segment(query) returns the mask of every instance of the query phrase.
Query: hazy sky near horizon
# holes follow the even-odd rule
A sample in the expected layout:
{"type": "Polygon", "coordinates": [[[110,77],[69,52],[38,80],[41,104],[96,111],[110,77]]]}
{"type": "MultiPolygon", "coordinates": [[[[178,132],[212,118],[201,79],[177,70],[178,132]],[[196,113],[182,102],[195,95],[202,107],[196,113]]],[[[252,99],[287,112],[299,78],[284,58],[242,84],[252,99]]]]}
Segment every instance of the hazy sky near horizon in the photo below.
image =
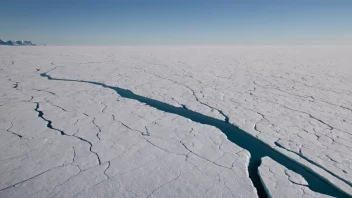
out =
{"type": "Polygon", "coordinates": [[[352,44],[352,0],[98,0],[3,0],[0,5],[0,39],[7,40],[30,40],[34,43],[54,45],[265,45],[318,44],[325,45],[352,44]]]}

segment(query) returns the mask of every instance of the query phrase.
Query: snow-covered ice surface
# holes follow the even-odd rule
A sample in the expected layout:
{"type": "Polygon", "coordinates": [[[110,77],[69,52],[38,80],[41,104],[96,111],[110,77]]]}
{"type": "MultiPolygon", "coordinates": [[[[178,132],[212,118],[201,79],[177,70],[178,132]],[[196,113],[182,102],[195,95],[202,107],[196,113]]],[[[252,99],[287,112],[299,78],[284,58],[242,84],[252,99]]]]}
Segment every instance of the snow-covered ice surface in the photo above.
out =
{"type": "Polygon", "coordinates": [[[269,197],[279,197],[286,198],[293,197],[291,198],[298,197],[302,197],[306,198],[311,197],[331,197],[311,191],[307,186],[308,184],[306,180],[301,176],[279,164],[267,157],[264,157],[261,164],[259,168],[259,173],[269,197]]]}
{"type": "Polygon", "coordinates": [[[352,66],[352,47],[269,47],[204,47],[0,47],[0,81],[1,85],[0,114],[1,147],[0,152],[0,197],[205,197],[257,197],[266,195],[257,173],[261,157],[268,156],[278,163],[304,177],[312,192],[341,197],[352,196],[352,66]]]}

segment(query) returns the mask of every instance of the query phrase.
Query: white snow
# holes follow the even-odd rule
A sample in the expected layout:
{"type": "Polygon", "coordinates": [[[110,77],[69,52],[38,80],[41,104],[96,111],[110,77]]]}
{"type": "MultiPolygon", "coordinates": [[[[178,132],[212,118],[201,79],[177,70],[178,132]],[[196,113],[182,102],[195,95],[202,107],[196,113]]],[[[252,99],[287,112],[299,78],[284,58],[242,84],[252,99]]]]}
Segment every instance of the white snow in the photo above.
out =
{"type": "Polygon", "coordinates": [[[130,90],[135,94],[169,104],[175,107],[184,107],[204,115],[223,120],[229,117],[229,122],[307,167],[319,176],[346,193],[352,195],[352,66],[352,47],[345,46],[287,47],[266,46],[262,47],[224,47],[220,46],[206,47],[135,47],[37,47],[15,48],[0,47],[0,139],[1,143],[0,156],[1,164],[0,197],[189,197],[256,197],[256,191],[248,175],[247,167],[250,153],[227,139],[224,133],[216,127],[198,123],[177,114],[165,112],[139,101],[122,97],[112,89],[89,83],[72,81],[50,80],[39,75],[45,72],[53,78],[60,79],[89,81],[130,90]],[[46,127],[49,120],[53,129],[46,127]],[[44,113],[42,118],[37,116],[40,112],[44,113]]]}
{"type": "Polygon", "coordinates": [[[264,157],[261,164],[259,168],[259,174],[264,184],[269,197],[283,197],[287,198],[292,197],[292,198],[299,197],[331,197],[321,194],[320,194],[310,190],[307,186],[308,184],[306,180],[301,176],[292,171],[287,169],[283,166],[277,163],[268,157],[264,157]]]}

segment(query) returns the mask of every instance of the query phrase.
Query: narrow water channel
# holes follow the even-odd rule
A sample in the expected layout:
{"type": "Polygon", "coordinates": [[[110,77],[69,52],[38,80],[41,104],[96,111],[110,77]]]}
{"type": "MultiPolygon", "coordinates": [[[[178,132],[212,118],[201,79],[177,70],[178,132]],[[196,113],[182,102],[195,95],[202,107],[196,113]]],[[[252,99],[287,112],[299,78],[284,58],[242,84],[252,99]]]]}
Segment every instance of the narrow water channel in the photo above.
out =
{"type": "Polygon", "coordinates": [[[235,126],[225,121],[210,117],[182,107],[176,107],[166,103],[136,94],[129,90],[107,85],[103,83],[83,80],[61,79],[52,77],[46,73],[42,73],[41,76],[46,78],[49,80],[74,82],[85,83],[101,86],[105,88],[114,90],[119,95],[124,98],[135,100],[150,106],[164,112],[175,114],[191,120],[195,122],[216,127],[224,133],[230,141],[250,152],[251,155],[248,168],[249,173],[249,177],[257,190],[259,198],[268,197],[268,196],[260,180],[258,173],[258,168],[261,162],[262,157],[267,156],[289,169],[304,177],[308,183],[308,187],[313,191],[335,197],[351,197],[327,182],[318,175],[310,171],[305,167],[284,155],[265,144],[261,141],[235,126]]]}

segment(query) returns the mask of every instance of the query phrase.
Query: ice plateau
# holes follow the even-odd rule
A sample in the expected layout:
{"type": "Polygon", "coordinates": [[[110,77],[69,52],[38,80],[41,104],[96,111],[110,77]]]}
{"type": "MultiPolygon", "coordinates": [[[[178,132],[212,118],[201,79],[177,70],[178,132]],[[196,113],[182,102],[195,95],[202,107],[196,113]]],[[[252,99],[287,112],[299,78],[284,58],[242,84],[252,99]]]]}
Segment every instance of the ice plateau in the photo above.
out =
{"type": "Polygon", "coordinates": [[[0,172],[0,197],[268,197],[325,197],[352,197],[352,68],[352,46],[250,46],[155,47],[53,47],[42,46],[21,48],[0,47],[1,94],[0,103],[0,172]]]}

